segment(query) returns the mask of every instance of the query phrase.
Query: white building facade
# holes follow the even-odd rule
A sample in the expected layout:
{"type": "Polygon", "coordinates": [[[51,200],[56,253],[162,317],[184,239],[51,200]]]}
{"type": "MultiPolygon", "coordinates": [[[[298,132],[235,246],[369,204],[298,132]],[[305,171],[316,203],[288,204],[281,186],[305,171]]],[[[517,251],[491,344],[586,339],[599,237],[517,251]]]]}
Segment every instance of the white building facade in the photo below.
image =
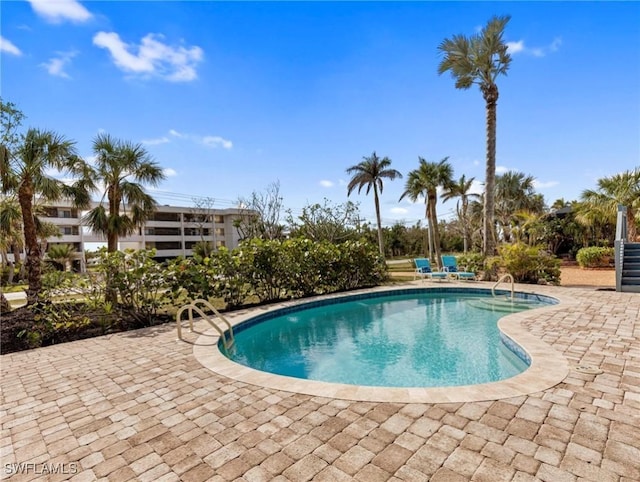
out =
{"type": "MultiPolygon", "coordinates": [[[[248,210],[235,208],[223,209],[203,209],[163,205],[158,207],[152,216],[136,234],[119,238],[119,249],[156,249],[156,258],[161,259],[193,255],[193,245],[204,240],[216,247],[225,246],[230,249],[237,247],[240,241],[238,232],[234,225],[235,220],[248,216],[248,210]]],[[[57,244],[70,244],[83,259],[87,243],[106,243],[106,238],[100,234],[94,233],[81,221],[84,213],[68,204],[61,202],[54,206],[46,207],[43,214],[39,215],[40,220],[55,224],[60,229],[61,237],[52,237],[47,240],[49,246],[57,244]]]]}

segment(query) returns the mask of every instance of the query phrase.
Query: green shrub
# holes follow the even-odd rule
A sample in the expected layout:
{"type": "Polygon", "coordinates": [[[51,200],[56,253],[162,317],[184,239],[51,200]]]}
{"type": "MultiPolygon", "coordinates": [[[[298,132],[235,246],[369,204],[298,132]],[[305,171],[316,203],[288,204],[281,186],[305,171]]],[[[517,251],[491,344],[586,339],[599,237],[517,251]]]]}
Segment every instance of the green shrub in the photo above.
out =
{"type": "Polygon", "coordinates": [[[186,294],[188,299],[205,298],[223,298],[228,308],[237,307],[243,304],[249,295],[255,295],[261,303],[376,285],[386,278],[386,264],[378,255],[376,247],[367,241],[349,241],[337,244],[326,241],[313,241],[303,238],[295,238],[286,241],[255,239],[245,241],[232,251],[222,248],[207,258],[195,257],[188,259],[177,259],[170,263],[167,272],[167,280],[175,300],[186,294]]]}
{"type": "Polygon", "coordinates": [[[589,247],[585,248],[581,248],[576,255],[576,259],[579,265],[583,268],[587,268],[606,267],[610,266],[614,256],[614,248],[600,247],[589,247]]]}
{"type": "Polygon", "coordinates": [[[554,256],[549,254],[542,248],[529,246],[524,243],[515,243],[513,244],[506,244],[499,247],[499,256],[487,260],[487,269],[492,270],[498,269],[505,272],[512,274],[516,282],[537,284],[541,282],[545,282],[558,285],[560,281],[560,260],[554,256]]]}
{"type": "Polygon", "coordinates": [[[485,270],[485,256],[481,253],[473,253],[469,252],[469,253],[456,256],[457,260],[458,267],[460,271],[466,271],[471,272],[478,273],[485,270]]]}
{"type": "Polygon", "coordinates": [[[380,257],[374,245],[364,240],[357,241],[347,241],[338,245],[339,253],[339,257],[333,267],[334,285],[334,290],[345,290],[378,285],[387,278],[387,267],[384,259],[380,257]]]}
{"type": "Polygon", "coordinates": [[[118,251],[110,253],[103,249],[99,253],[99,260],[98,271],[105,276],[106,289],[115,290],[118,296],[118,307],[127,312],[136,319],[149,325],[158,313],[159,308],[167,302],[163,295],[168,286],[165,276],[165,268],[154,260],[155,250],[132,250],[118,251]]]}

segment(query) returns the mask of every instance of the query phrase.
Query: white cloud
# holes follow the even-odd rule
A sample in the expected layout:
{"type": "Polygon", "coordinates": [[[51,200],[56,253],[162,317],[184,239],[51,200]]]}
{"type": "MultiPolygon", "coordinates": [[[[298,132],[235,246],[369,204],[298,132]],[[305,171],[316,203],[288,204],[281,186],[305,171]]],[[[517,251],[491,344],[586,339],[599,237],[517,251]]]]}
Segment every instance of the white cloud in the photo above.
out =
{"type": "Polygon", "coordinates": [[[167,168],[163,169],[163,172],[166,177],[173,177],[177,175],[177,171],[171,168],[167,168]]]}
{"type": "Polygon", "coordinates": [[[548,46],[538,47],[526,47],[524,40],[508,42],[506,44],[508,48],[508,53],[512,55],[520,53],[531,55],[535,57],[544,57],[548,53],[557,51],[562,43],[562,39],[560,37],[556,37],[548,46]]]}
{"type": "Polygon", "coordinates": [[[319,180],[319,185],[326,188],[330,188],[334,186],[334,184],[332,181],[328,180],[321,180],[320,182],[319,180]]]}
{"type": "Polygon", "coordinates": [[[71,62],[72,58],[76,56],[77,52],[56,52],[57,56],[50,59],[49,61],[40,65],[47,70],[50,75],[64,78],[69,79],[71,78],[65,70],[65,67],[71,62]]]}
{"type": "MultiPolygon", "coordinates": [[[[220,136],[216,136],[210,135],[202,136],[186,133],[179,132],[173,128],[168,131],[169,135],[176,138],[183,139],[210,147],[215,148],[232,149],[233,145],[233,142],[220,136]]],[[[170,142],[170,139],[166,137],[162,137],[161,139],[153,139],[150,141],[157,141],[154,143],[158,144],[166,142],[170,142]]]]}
{"type": "Polygon", "coordinates": [[[505,173],[511,170],[510,168],[503,166],[496,166],[495,170],[496,174],[500,174],[505,173]]]}
{"type": "Polygon", "coordinates": [[[409,211],[408,209],[400,207],[395,207],[388,210],[393,214],[398,214],[403,215],[408,213],[409,211]]]}
{"type": "Polygon", "coordinates": [[[473,164],[474,166],[478,166],[480,165],[480,161],[478,160],[473,160],[473,164]]]}
{"type": "Polygon", "coordinates": [[[165,136],[163,136],[164,137],[150,139],[146,139],[141,141],[142,144],[149,145],[158,145],[167,143],[171,142],[169,138],[165,136]]]}
{"type": "Polygon", "coordinates": [[[139,45],[131,45],[122,41],[116,32],[99,32],[93,37],[93,42],[96,46],[107,49],[110,53],[116,66],[123,71],[144,76],[157,76],[171,82],[182,82],[191,81],[197,78],[196,65],[203,59],[203,50],[197,46],[186,48],[182,46],[173,47],[162,42],[163,35],[149,33],[143,37],[139,45]]]}
{"type": "Polygon", "coordinates": [[[482,194],[484,191],[484,182],[480,181],[474,179],[471,186],[469,190],[469,193],[474,194],[482,194]]]}
{"type": "Polygon", "coordinates": [[[0,36],[0,52],[4,52],[13,55],[17,56],[21,56],[22,54],[21,50],[17,47],[10,41],[4,37],[0,36]]]}
{"type": "Polygon", "coordinates": [[[65,20],[79,23],[84,22],[92,18],[92,14],[82,5],[77,0],[28,0],[35,12],[49,21],[53,23],[59,23],[65,20]]]}
{"type": "Polygon", "coordinates": [[[201,141],[204,145],[216,148],[221,147],[225,149],[231,149],[233,146],[232,141],[223,138],[219,136],[204,136],[201,141]]]}
{"type": "Polygon", "coordinates": [[[543,189],[553,187],[559,184],[559,182],[557,181],[553,181],[543,182],[536,180],[533,181],[533,186],[537,189],[543,189]]]}
{"type": "Polygon", "coordinates": [[[506,44],[508,49],[508,53],[512,55],[523,51],[524,49],[524,42],[525,41],[522,40],[515,42],[507,42],[506,44]]]}

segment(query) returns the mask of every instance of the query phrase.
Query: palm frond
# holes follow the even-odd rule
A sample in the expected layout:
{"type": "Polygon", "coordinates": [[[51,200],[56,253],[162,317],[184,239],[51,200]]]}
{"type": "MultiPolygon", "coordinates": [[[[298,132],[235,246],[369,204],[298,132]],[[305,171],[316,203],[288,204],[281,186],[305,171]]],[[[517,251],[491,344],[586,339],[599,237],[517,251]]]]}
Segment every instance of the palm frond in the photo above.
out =
{"type": "Polygon", "coordinates": [[[108,234],[109,225],[107,212],[104,205],[101,204],[91,210],[83,217],[82,222],[85,224],[94,232],[106,235],[108,234]]]}

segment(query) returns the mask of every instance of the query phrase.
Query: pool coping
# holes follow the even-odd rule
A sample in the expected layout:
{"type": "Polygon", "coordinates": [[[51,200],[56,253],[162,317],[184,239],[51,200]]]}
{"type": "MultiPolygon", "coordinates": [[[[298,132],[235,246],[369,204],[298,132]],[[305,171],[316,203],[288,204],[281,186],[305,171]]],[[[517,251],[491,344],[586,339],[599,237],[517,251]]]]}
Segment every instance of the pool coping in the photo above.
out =
{"type": "MultiPolygon", "coordinates": [[[[571,304],[578,304],[573,298],[556,294],[550,295],[537,292],[533,286],[518,285],[515,292],[541,295],[557,299],[558,304],[504,316],[498,322],[499,331],[522,347],[531,359],[531,365],[522,373],[504,380],[482,384],[447,387],[412,387],[408,388],[360,386],[301,379],[263,372],[236,363],[224,356],[218,348],[218,334],[212,327],[197,338],[193,348],[194,357],[206,368],[218,374],[238,381],[271,389],[317,396],[358,401],[410,403],[443,403],[484,401],[516,397],[542,391],[558,384],[569,374],[569,361],[552,347],[528,331],[523,322],[543,313],[565,308],[571,304]]],[[[397,291],[421,287],[435,290],[443,287],[411,283],[394,286],[385,286],[280,303],[260,308],[255,308],[241,314],[230,314],[226,317],[233,327],[256,316],[284,308],[295,306],[318,300],[343,298],[363,293],[397,291]]],[[[490,292],[490,286],[477,283],[462,282],[448,285],[453,288],[468,288],[490,292]]]]}

